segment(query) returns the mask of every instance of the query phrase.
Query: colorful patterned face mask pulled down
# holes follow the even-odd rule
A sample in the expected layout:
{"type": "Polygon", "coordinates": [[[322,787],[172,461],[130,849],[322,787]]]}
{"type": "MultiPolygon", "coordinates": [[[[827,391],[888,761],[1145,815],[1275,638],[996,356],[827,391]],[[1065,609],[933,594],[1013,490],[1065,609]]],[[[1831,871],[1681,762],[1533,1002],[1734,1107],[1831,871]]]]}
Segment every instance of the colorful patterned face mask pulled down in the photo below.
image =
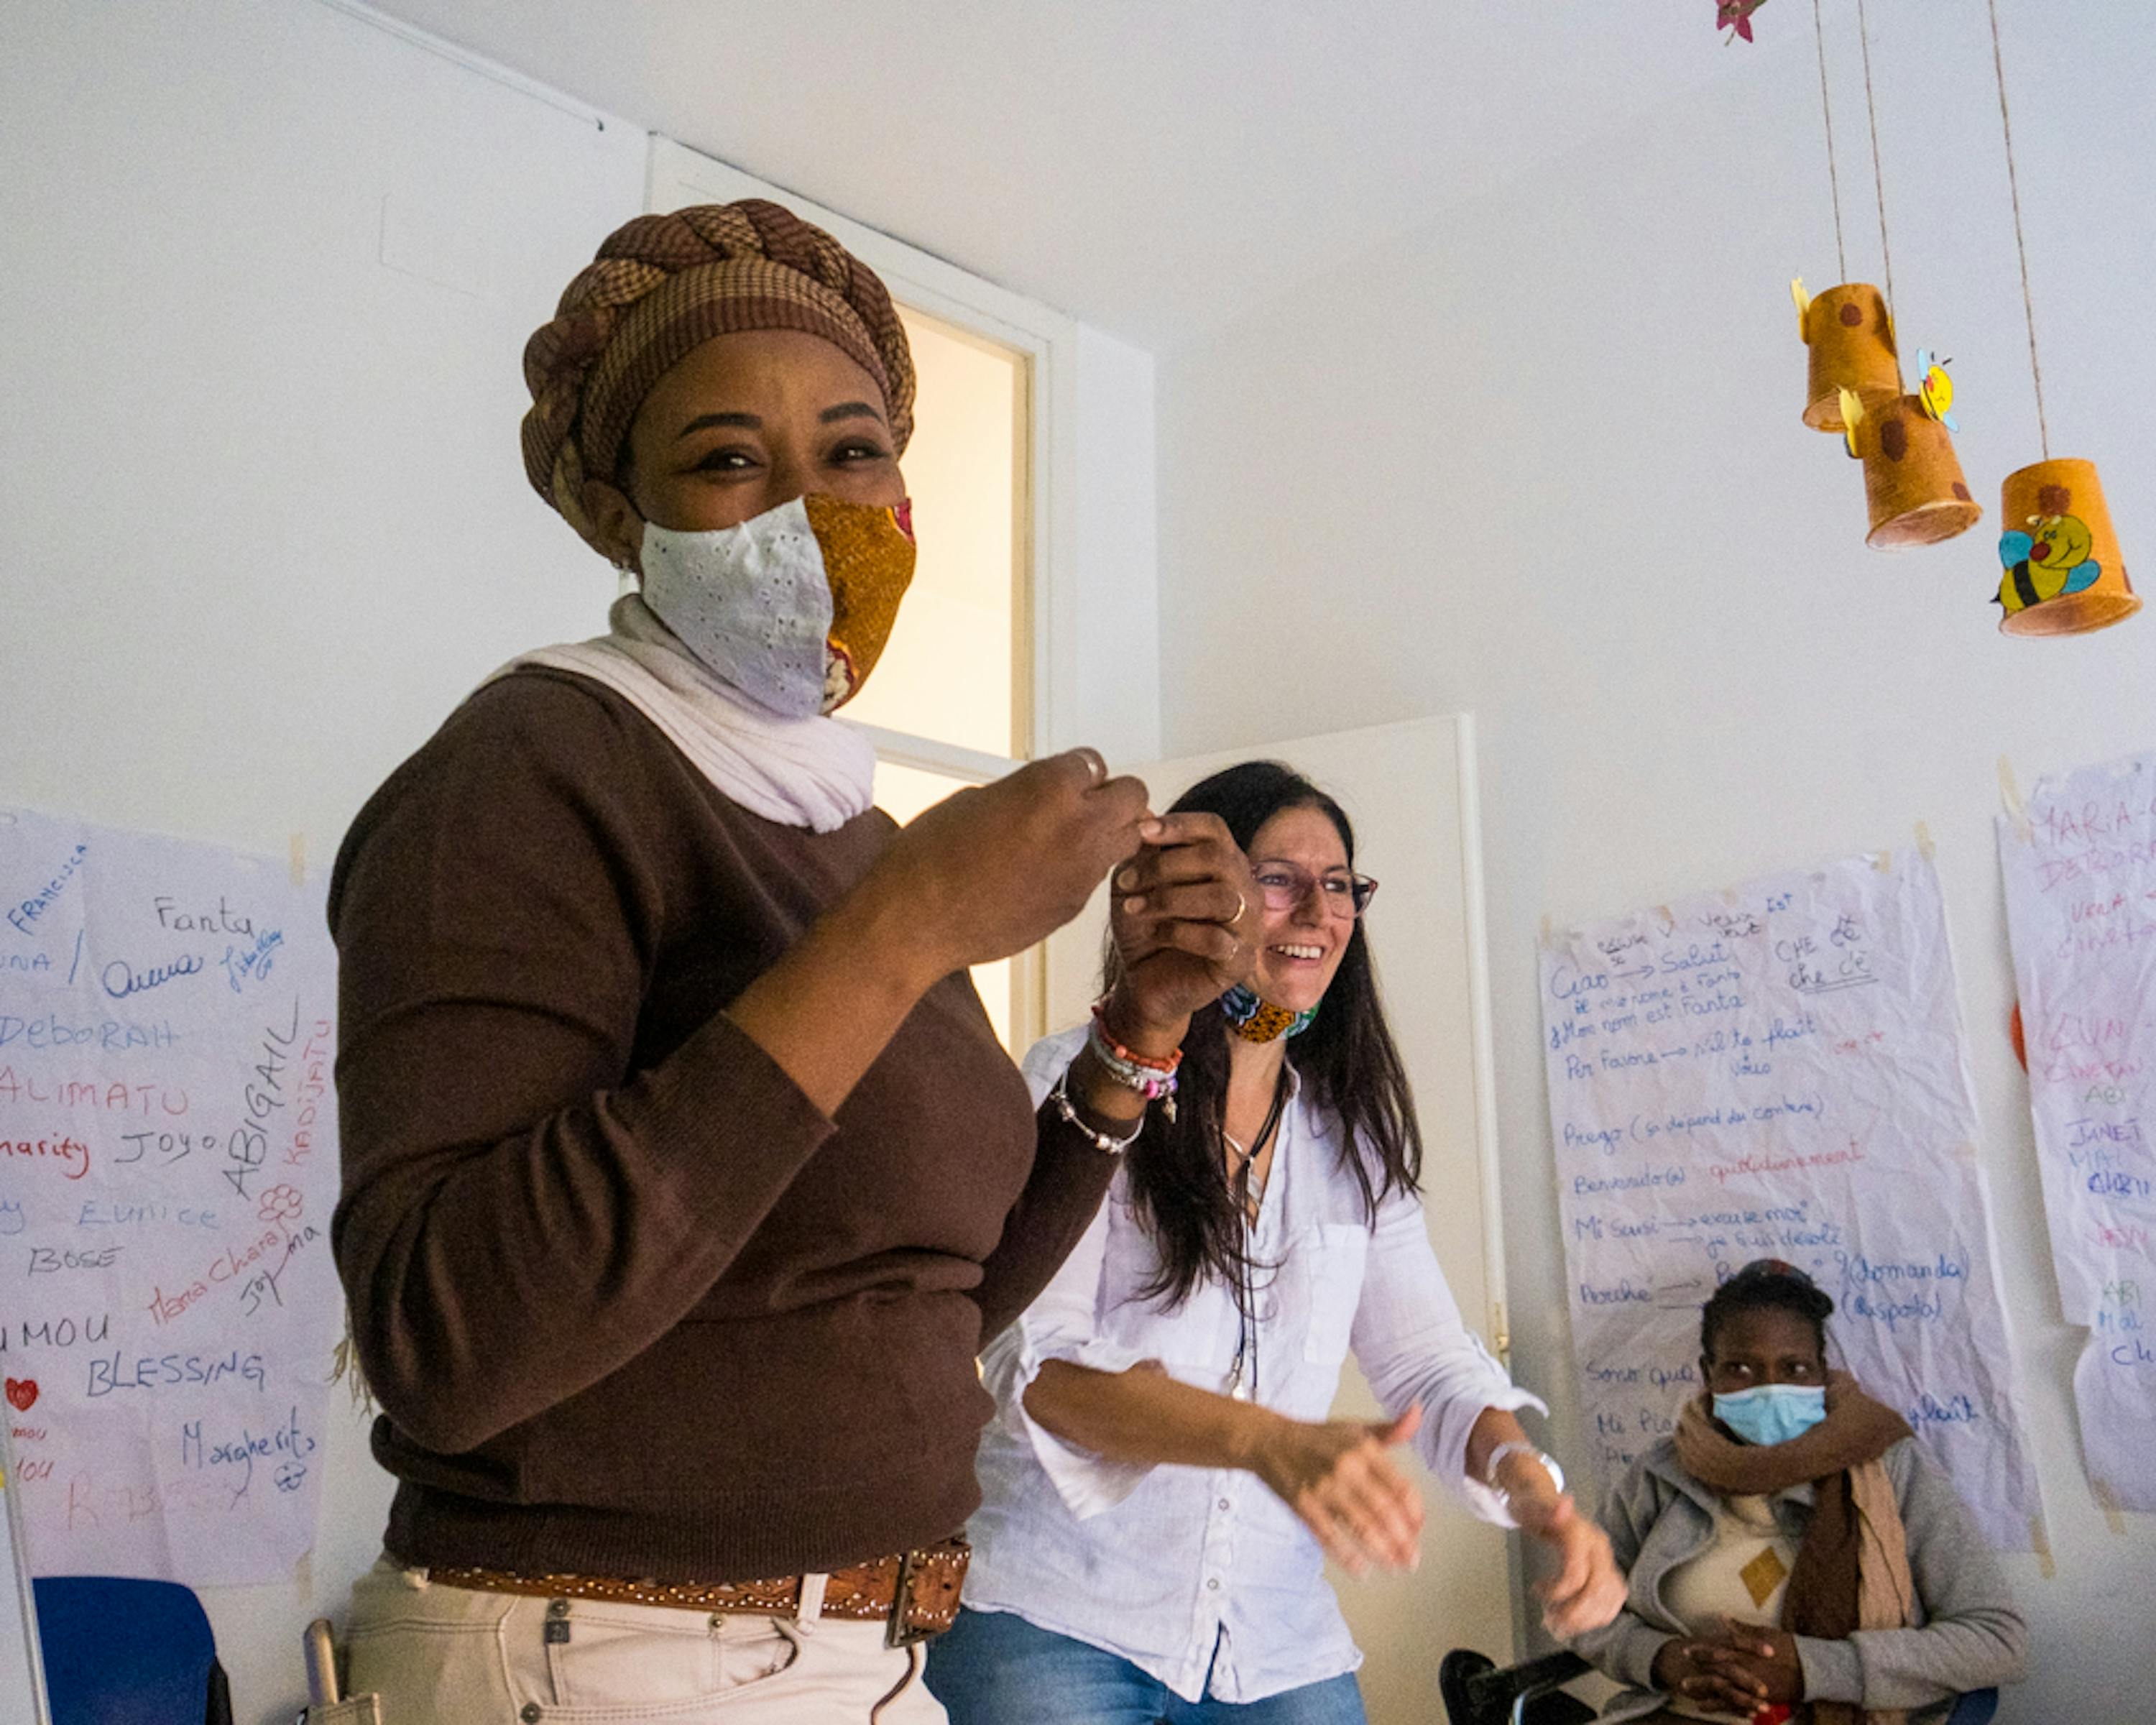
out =
{"type": "Polygon", "coordinates": [[[798,718],[832,712],[858,692],[885,649],[915,566],[909,503],[893,507],[860,505],[812,495],[795,500],[733,527],[705,531],[675,531],[646,522],[642,540],[642,594],[646,605],[716,677],[747,699],[781,716],[798,718]]]}
{"type": "Polygon", "coordinates": [[[1825,1388],[1820,1386],[1778,1384],[1756,1386],[1745,1391],[1713,1396],[1714,1415],[1748,1443],[1763,1446],[1774,1445],[1796,1438],[1825,1419],[1825,1388]]]}
{"type": "Polygon", "coordinates": [[[1268,1002],[1240,983],[1231,987],[1220,999],[1219,1005],[1232,1033],[1246,1041],[1263,1044],[1284,1035],[1291,1037],[1301,1034],[1316,1019],[1318,1009],[1315,1006],[1298,1012],[1268,1002]]]}

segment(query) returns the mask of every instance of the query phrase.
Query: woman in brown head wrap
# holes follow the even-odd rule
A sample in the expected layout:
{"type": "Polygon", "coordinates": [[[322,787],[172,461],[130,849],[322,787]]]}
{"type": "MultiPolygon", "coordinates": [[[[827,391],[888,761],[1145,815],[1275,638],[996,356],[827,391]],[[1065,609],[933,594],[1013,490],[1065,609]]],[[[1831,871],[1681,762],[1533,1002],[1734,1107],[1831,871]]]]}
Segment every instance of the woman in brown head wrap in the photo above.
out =
{"type": "Polygon", "coordinates": [[[829,716],[872,671],[911,571],[912,534],[898,462],[910,434],[914,381],[903,332],[880,282],[825,233],[754,201],[636,219],[612,236],[527,347],[524,459],[533,485],[595,548],[636,578],[601,639],[526,655],[481,686],[360,813],[336,864],[330,916],[341,954],[343,1191],[334,1237],[361,1358],[382,1408],[373,1449],[398,1483],[380,1564],[354,1589],[350,1686],[382,1693],[392,1725],[551,1717],[935,1721],[912,1644],[955,1613],[978,1430],[989,1411],[973,1356],[1039,1290],[1086,1225],[1150,1091],[1088,1067],[1038,1117],[982,1011],[965,968],[1024,949],[1072,915],[1118,857],[1173,901],[1137,973],[1163,1003],[1227,986],[1249,963],[1235,926],[1257,893],[1224,829],[1147,815],[1144,789],[1081,749],[950,798],[901,831],[871,807],[869,745],[829,716]]]}

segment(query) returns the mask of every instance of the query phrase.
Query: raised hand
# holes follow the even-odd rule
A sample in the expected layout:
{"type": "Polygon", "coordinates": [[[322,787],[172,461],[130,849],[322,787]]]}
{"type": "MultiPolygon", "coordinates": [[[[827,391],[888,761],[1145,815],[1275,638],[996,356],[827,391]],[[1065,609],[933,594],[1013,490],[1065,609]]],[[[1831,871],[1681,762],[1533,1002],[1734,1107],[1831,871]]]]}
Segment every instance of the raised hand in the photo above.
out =
{"type": "Polygon", "coordinates": [[[957,971],[1020,952],[1076,915],[1116,858],[1130,854],[1148,823],[1146,787],[1132,778],[1110,778],[1098,754],[1084,749],[1027,765],[993,784],[960,791],[901,829],[867,873],[794,944],[727,1006],[725,1014],[768,1055],[817,1109],[834,1114],[927,990],[957,971]]]}
{"type": "Polygon", "coordinates": [[[1133,777],[1109,778],[1097,752],[1080,749],[1031,763],[988,785],[967,788],[927,809],[901,830],[862,885],[876,894],[886,913],[906,919],[941,974],[1009,956],[1036,942],[1076,915],[1111,866],[1141,843],[1147,814],[1146,786],[1133,777]]]}
{"type": "Polygon", "coordinates": [[[1106,1009],[1116,1034],[1136,1047],[1163,1050],[1179,1045],[1191,1014],[1250,976],[1255,963],[1260,895],[1246,860],[1219,816],[1190,811],[1164,816],[1139,829],[1143,847],[1116,870],[1111,884],[1111,932],[1121,963],[1121,978],[1106,1009]]]}

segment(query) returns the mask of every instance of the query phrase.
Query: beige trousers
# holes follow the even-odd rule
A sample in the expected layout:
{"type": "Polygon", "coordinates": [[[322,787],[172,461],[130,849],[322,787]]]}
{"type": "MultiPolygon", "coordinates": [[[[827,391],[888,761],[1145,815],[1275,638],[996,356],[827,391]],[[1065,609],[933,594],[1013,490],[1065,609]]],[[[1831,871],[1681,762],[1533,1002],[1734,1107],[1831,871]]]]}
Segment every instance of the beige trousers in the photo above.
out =
{"type": "Polygon", "coordinates": [[[386,1557],[354,1585],[346,1642],[346,1692],[380,1695],[382,1725],[628,1725],[650,1720],[686,1725],[946,1725],[946,1715],[920,1681],[923,1648],[887,1649],[882,1622],[732,1615],[578,1599],[552,1600],[430,1584],[424,1569],[403,1569],[386,1557]]]}

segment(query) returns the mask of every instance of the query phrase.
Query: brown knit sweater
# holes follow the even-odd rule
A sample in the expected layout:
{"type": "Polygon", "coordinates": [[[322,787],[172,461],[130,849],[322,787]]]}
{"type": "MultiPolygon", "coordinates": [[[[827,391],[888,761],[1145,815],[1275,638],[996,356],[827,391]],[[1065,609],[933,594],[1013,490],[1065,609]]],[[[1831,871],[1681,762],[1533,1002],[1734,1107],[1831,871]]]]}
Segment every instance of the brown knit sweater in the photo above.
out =
{"type": "Polygon", "coordinates": [[[382,1407],[374,1453],[399,1480],[385,1543],[404,1563],[726,1582],[839,1567],[949,1536],[977,1506],[973,1448],[991,1407],[973,1356],[1045,1284],[1097,1209],[1112,1164],[1052,1115],[1039,1119],[963,973],[926,996],[836,1114],[827,1119],[721,1010],[865,871],[896,829],[875,810],[826,835],[763,821],[723,798],[629,703],[567,674],[526,670],[478,692],[368,802],[346,839],[331,884],[329,920],[341,952],[342,1194],[332,1233],[362,1363],[382,1407]]]}

